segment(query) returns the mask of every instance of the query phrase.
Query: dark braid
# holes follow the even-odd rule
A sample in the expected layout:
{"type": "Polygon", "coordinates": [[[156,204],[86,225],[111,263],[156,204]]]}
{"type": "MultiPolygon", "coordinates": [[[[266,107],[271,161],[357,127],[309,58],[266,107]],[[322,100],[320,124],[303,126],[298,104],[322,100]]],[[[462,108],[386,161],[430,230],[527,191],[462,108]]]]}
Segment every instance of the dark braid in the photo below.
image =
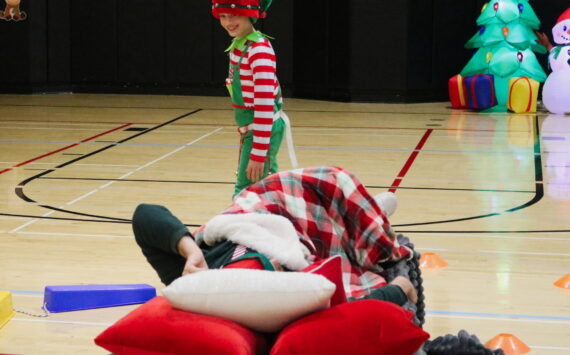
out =
{"type": "Polygon", "coordinates": [[[502,349],[492,350],[484,346],[475,335],[470,335],[466,330],[460,330],[457,336],[450,334],[438,337],[435,339],[426,341],[423,348],[427,355],[505,355],[502,349]]]}

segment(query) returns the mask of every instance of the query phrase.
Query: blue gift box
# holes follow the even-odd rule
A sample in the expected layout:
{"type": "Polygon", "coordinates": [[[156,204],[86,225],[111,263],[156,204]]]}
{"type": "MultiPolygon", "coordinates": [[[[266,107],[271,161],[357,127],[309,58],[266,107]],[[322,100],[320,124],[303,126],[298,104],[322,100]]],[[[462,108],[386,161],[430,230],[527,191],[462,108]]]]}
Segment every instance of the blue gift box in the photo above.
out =
{"type": "Polygon", "coordinates": [[[476,75],[464,78],[465,92],[467,100],[467,107],[476,110],[483,110],[497,105],[497,101],[494,86],[494,79],[493,75],[487,74],[476,74],[476,75]]]}

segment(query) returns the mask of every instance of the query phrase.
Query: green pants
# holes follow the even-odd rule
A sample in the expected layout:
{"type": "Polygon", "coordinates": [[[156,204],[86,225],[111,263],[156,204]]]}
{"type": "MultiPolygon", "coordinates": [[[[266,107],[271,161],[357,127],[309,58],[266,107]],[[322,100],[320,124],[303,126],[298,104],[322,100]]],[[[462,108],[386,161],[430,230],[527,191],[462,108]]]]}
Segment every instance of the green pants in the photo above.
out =
{"type": "MultiPolygon", "coordinates": [[[[250,130],[241,136],[241,140],[239,161],[237,179],[233,196],[234,197],[238,194],[245,188],[254,183],[247,178],[247,168],[250,158],[253,142],[253,130],[250,130]]],[[[265,162],[263,178],[271,174],[278,172],[278,166],[277,155],[284,135],[285,127],[285,122],[279,117],[273,124],[269,148],[265,162]]]]}

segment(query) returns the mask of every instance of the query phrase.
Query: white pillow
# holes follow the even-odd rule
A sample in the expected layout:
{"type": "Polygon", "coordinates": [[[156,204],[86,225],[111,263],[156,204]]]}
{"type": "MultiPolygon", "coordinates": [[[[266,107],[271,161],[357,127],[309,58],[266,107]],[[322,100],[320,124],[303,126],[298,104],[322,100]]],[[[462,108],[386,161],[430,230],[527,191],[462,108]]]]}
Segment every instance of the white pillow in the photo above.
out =
{"type": "Polygon", "coordinates": [[[327,308],[336,286],[323,276],[310,273],[296,272],[280,272],[235,268],[237,269],[216,269],[202,271],[180,277],[163,289],[163,293],[174,308],[229,319],[252,329],[264,332],[276,332],[292,321],[307,314],[327,308]]]}

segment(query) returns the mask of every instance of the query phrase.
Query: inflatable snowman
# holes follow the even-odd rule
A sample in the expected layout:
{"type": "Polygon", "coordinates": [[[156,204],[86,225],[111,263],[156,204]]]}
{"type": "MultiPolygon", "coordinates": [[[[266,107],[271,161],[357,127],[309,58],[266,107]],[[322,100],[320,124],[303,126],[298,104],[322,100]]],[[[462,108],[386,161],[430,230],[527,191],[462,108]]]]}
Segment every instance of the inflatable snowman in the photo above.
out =
{"type": "Polygon", "coordinates": [[[552,72],[548,77],[544,85],[542,95],[543,102],[545,106],[550,112],[560,114],[570,114],[570,7],[559,18],[552,31],[553,35],[553,39],[556,45],[550,52],[549,57],[549,62],[552,72]]]}

